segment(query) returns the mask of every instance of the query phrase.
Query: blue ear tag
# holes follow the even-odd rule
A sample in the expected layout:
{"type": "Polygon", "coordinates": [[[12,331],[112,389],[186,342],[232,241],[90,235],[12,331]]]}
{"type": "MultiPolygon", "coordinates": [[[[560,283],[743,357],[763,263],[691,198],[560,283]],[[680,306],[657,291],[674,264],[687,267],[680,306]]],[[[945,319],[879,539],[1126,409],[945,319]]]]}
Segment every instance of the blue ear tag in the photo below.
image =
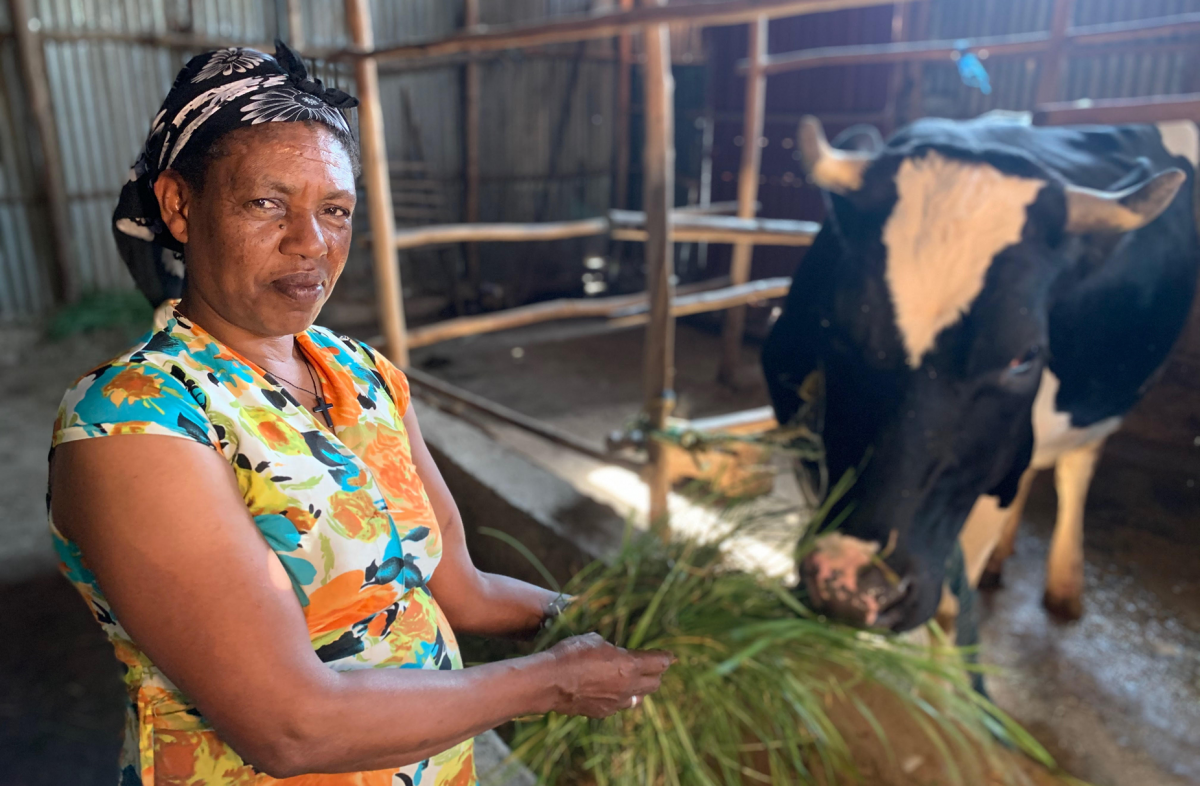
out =
{"type": "Polygon", "coordinates": [[[956,63],[961,80],[965,85],[978,89],[986,95],[991,93],[990,78],[979,57],[973,53],[966,50],[967,42],[963,40],[956,43],[957,52],[956,63]]]}

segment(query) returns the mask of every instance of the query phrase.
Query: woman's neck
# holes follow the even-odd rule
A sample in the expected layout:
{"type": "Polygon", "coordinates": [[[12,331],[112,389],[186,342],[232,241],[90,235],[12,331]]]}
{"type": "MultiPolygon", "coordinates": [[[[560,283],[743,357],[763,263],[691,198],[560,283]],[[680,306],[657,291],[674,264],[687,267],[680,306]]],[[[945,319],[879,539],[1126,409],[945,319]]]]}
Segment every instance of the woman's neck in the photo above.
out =
{"type": "Polygon", "coordinates": [[[262,336],[244,329],[226,319],[201,297],[194,296],[186,290],[177,308],[181,314],[201,327],[216,339],[264,369],[280,368],[302,359],[293,335],[271,336],[262,336]]]}

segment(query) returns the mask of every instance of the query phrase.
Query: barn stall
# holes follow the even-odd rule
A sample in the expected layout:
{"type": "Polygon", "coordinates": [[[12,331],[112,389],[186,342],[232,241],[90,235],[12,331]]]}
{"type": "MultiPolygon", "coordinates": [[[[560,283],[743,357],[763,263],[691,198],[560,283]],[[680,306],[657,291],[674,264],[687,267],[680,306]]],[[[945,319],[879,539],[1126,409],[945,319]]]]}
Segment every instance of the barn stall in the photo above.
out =
{"type": "MultiPolygon", "coordinates": [[[[368,5],[291,2],[272,5],[144,4],[111,14],[15,0],[3,47],[25,78],[9,87],[31,97],[29,124],[9,97],[11,140],[45,151],[44,166],[17,173],[9,235],[56,264],[23,271],[31,256],[12,245],[5,259],[16,303],[47,304],[126,283],[107,241],[107,214],[125,159],[97,155],[98,138],[72,138],[73,118],[98,116],[110,141],[136,147],[138,112],[122,118],[96,95],[126,96],[152,105],[183,53],[229,43],[262,45],[277,30],[314,61],[325,80],[357,87],[370,231],[328,314],[330,323],[381,345],[437,406],[473,423],[537,466],[552,468],[586,491],[665,527],[667,511],[686,521],[700,507],[669,491],[674,481],[703,470],[658,441],[637,439],[682,414],[703,428],[748,433],[770,427],[754,347],[822,215],[820,199],[799,173],[793,136],[801,114],[817,113],[832,132],[862,122],[889,131],[925,114],[968,117],[991,108],[1037,110],[1037,123],[1196,120],[1196,9],[1185,3],[1021,3],[721,2],[677,5],[561,4],[368,5]],[[992,72],[995,88],[988,97],[962,84],[953,56],[974,51],[992,72]],[[104,67],[81,77],[78,65],[130,57],[152,84],[104,83],[104,67]]],[[[1066,631],[1045,625],[1019,584],[996,595],[991,651],[1029,674],[997,694],[1007,709],[1034,726],[1071,770],[1100,782],[1135,782],[1143,774],[1197,778],[1188,710],[1177,689],[1194,679],[1196,587],[1182,558],[1177,570],[1158,571],[1167,550],[1195,544],[1196,413],[1192,401],[1200,360],[1194,319],[1162,379],[1112,444],[1094,496],[1110,510],[1111,531],[1101,529],[1105,613],[1066,631]],[[1049,676],[1031,652],[1065,650],[1054,667],[1074,682],[1054,699],[1037,701],[1049,676]],[[1083,741],[1097,733],[1146,756],[1105,760],[1083,741]],[[1089,647],[1116,653],[1142,670],[1095,658],[1089,647]],[[1144,729],[1124,729],[1130,711],[1147,717],[1144,729]]],[[[1027,535],[1026,550],[1044,549],[1044,541],[1027,535]]]]}

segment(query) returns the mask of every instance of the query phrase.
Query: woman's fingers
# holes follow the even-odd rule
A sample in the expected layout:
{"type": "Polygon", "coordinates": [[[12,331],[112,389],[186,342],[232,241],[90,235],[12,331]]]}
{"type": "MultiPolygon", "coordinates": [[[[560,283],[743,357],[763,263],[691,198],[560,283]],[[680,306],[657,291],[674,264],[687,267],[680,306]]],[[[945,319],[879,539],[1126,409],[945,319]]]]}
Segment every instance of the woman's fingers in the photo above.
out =
{"type": "Polygon", "coordinates": [[[677,658],[670,652],[662,650],[648,650],[646,651],[633,651],[629,653],[636,659],[641,673],[645,675],[660,675],[676,662],[677,658]]]}

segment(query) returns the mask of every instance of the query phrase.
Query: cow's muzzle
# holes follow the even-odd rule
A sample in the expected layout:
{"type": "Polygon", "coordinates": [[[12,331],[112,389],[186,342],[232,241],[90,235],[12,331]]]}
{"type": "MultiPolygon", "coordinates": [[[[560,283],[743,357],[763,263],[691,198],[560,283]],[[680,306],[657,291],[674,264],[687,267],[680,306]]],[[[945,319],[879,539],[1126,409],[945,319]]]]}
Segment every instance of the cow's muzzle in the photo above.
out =
{"type": "Polygon", "coordinates": [[[886,546],[881,550],[879,543],[862,540],[835,532],[820,537],[800,564],[800,572],[811,603],[816,610],[844,623],[866,628],[894,629],[908,617],[905,600],[910,590],[910,582],[890,568],[885,561],[890,549],[886,546]]]}

